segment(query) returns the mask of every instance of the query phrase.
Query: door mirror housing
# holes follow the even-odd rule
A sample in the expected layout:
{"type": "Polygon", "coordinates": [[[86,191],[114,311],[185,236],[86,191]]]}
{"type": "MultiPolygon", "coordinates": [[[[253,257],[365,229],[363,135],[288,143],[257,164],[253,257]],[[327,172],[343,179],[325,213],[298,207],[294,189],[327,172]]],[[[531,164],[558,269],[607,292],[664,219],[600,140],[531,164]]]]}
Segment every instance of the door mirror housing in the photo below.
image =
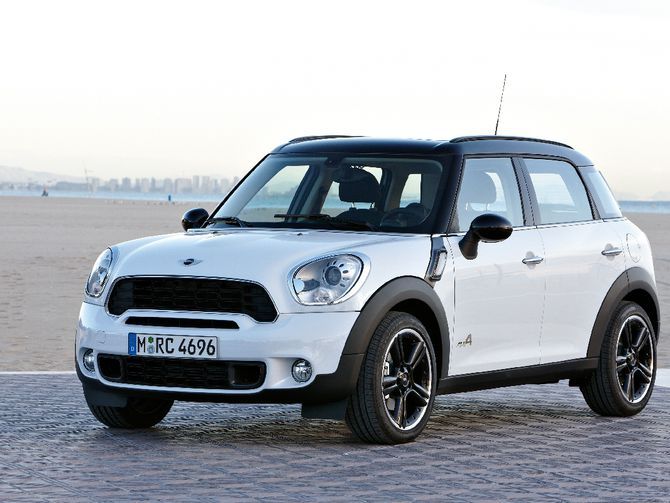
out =
{"type": "Polygon", "coordinates": [[[513,229],[511,222],[498,214],[486,213],[475,218],[472,222],[468,231],[459,243],[459,247],[464,257],[469,260],[476,259],[478,252],[478,245],[480,241],[492,243],[503,241],[509,237],[512,233],[513,229]]]}
{"type": "Polygon", "coordinates": [[[209,217],[209,213],[205,209],[201,208],[195,208],[191,209],[184,213],[181,222],[183,229],[186,231],[193,228],[201,228],[202,226],[209,217]]]}

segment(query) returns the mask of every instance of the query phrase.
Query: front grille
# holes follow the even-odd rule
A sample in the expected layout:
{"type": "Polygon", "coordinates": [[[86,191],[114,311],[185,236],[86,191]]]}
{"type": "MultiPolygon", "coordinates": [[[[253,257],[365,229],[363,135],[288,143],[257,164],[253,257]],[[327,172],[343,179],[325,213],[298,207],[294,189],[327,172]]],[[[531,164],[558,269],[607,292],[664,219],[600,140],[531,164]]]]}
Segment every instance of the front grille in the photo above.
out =
{"type": "Polygon", "coordinates": [[[207,312],[239,313],[248,315],[259,322],[271,322],[276,318],[277,313],[267,291],[258,284],[241,281],[200,278],[158,277],[133,277],[119,280],[114,286],[108,302],[108,309],[111,314],[120,315],[130,309],[165,310],[207,312]]]}
{"type": "Polygon", "coordinates": [[[265,364],[261,362],[237,362],[214,360],[174,359],[169,358],[98,354],[98,370],[106,380],[120,383],[164,387],[177,387],[207,389],[253,389],[261,386],[265,378],[265,364]]]}

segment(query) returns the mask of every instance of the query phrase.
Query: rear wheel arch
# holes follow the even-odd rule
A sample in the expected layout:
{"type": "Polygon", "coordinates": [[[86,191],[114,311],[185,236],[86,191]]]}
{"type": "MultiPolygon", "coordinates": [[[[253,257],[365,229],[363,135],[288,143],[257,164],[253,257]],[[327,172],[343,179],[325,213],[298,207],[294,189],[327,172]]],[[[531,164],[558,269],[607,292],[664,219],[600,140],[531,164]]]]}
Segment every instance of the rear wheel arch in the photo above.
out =
{"type": "Polygon", "coordinates": [[[639,267],[634,267],[623,272],[612,284],[602,303],[593,326],[586,357],[599,357],[604,337],[611,321],[612,317],[623,301],[631,301],[640,305],[647,313],[653,326],[656,338],[658,339],[660,326],[658,301],[654,279],[648,271],[639,267]]]}
{"type": "Polygon", "coordinates": [[[643,308],[649,317],[654,330],[655,338],[658,339],[660,332],[660,320],[658,306],[656,299],[644,288],[638,287],[629,292],[623,299],[625,301],[629,301],[634,302],[643,308]]]}
{"type": "Polygon", "coordinates": [[[391,311],[403,312],[415,316],[426,327],[435,348],[437,362],[438,378],[448,375],[449,349],[449,331],[444,306],[432,287],[421,278],[409,276],[394,279],[381,287],[371,296],[361,311],[351,331],[344,348],[343,354],[361,354],[366,352],[375,330],[384,317],[391,311]]]}

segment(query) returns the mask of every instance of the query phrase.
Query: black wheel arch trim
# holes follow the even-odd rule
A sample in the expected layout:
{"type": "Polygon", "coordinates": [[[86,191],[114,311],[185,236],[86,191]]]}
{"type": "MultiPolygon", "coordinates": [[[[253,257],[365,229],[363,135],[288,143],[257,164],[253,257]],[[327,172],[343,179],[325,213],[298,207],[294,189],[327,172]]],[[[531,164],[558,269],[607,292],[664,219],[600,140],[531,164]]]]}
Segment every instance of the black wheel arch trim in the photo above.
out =
{"type": "Polygon", "coordinates": [[[640,267],[633,267],[623,272],[613,283],[605,297],[598,312],[592,331],[586,357],[599,357],[604,337],[612,316],[619,304],[630,294],[637,291],[645,292],[652,301],[655,312],[646,312],[652,322],[657,340],[660,332],[660,314],[658,298],[654,279],[648,271],[640,267]]]}
{"type": "MultiPolygon", "coordinates": [[[[430,309],[435,319],[439,340],[440,355],[436,355],[441,363],[439,370],[439,377],[448,375],[449,354],[450,346],[449,329],[446,316],[442,302],[432,287],[423,279],[411,276],[406,276],[392,280],[381,287],[371,296],[361,311],[351,330],[343,351],[343,355],[352,354],[364,354],[367,350],[374,331],[387,313],[403,302],[420,302],[430,309]]],[[[429,331],[431,327],[426,327],[429,331]]]]}

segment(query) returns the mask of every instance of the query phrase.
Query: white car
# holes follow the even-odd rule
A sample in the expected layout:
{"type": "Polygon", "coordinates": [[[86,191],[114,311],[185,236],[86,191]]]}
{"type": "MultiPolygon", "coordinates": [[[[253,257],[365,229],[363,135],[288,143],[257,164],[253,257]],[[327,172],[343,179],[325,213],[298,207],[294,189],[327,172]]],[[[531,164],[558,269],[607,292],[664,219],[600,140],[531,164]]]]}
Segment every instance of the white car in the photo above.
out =
{"type": "Polygon", "coordinates": [[[88,405],[97,419],[110,427],[139,428],[153,426],[166,416],[174,401],[301,403],[304,417],[344,419],[357,436],[368,442],[396,443],[414,440],[427,424],[435,395],[520,384],[556,382],[565,378],[581,390],[589,406],[599,415],[626,416],[641,412],[651,396],[655,378],[659,312],[650,246],[644,234],[623,216],[600,173],[587,158],[566,145],[542,140],[498,136],[458,138],[448,141],[374,139],[365,137],[311,137],[294,139],[266,156],[210,215],[203,209],[189,210],[182,221],[185,232],[144,238],[112,246],[100,254],[87,283],[76,335],[76,366],[88,405]]]}

